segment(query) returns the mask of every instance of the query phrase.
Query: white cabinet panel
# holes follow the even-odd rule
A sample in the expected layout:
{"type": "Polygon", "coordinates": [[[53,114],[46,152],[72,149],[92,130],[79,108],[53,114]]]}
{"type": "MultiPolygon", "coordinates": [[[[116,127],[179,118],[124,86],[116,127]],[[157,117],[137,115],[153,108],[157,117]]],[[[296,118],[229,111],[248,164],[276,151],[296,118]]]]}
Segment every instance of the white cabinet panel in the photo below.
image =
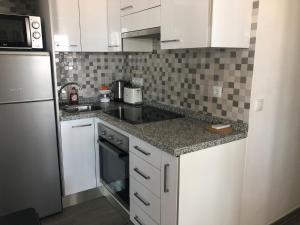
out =
{"type": "Polygon", "coordinates": [[[130,140],[130,152],[131,152],[138,156],[147,162],[151,164],[157,168],[160,169],[161,165],[161,157],[162,151],[147,143],[137,138],[132,137],[130,140]]]}
{"type": "Polygon", "coordinates": [[[161,0],[161,42],[162,40],[161,49],[193,48],[208,47],[209,43],[210,27],[210,0],[161,0]]]}
{"type": "Polygon", "coordinates": [[[193,48],[213,47],[230,48],[248,48],[250,40],[250,33],[252,6],[252,0],[184,0],[161,0],[161,49],[168,49],[193,48]]]}
{"type": "Polygon", "coordinates": [[[135,178],[130,177],[130,201],[137,205],[139,207],[149,216],[155,221],[159,224],[160,218],[160,199],[158,198],[152,193],[134,179],[135,178]]]}
{"type": "Polygon", "coordinates": [[[178,203],[179,178],[179,159],[167,153],[163,152],[162,154],[162,158],[161,181],[161,225],[177,225],[178,203]]]}
{"type": "Polygon", "coordinates": [[[108,32],[108,50],[112,52],[117,52],[122,51],[122,47],[121,28],[120,7],[120,0],[107,0],[107,12],[108,32]]]}
{"type": "Polygon", "coordinates": [[[91,189],[96,187],[96,173],[95,160],[96,162],[95,153],[95,146],[94,119],[83,119],[81,120],[77,120],[71,121],[61,122],[62,152],[62,164],[64,183],[64,194],[68,195],[91,189]]]}
{"type": "Polygon", "coordinates": [[[161,22],[160,19],[160,7],[156,7],[151,9],[144,11],[128,15],[121,18],[122,32],[123,33],[133,31],[141,30],[150,28],[159,27],[161,22]]]}
{"type": "Polygon", "coordinates": [[[87,52],[104,52],[108,50],[108,46],[107,23],[107,0],[79,0],[80,16],[81,39],[82,51],[87,52]]]}
{"type": "Polygon", "coordinates": [[[121,0],[121,6],[120,8],[121,12],[121,16],[123,16],[137,12],[151,8],[155,7],[160,5],[160,0],[121,0]]]}
{"type": "Polygon", "coordinates": [[[80,34],[79,10],[78,5],[78,0],[51,0],[51,9],[53,29],[54,47],[55,51],[81,51],[80,34]]]}
{"type": "Polygon", "coordinates": [[[148,189],[154,193],[157,197],[160,197],[160,171],[152,166],[133,154],[130,154],[130,176],[135,178],[138,182],[142,184],[148,189]]]}
{"type": "Polygon", "coordinates": [[[145,213],[137,206],[132,202],[130,206],[130,220],[136,225],[157,225],[157,223],[156,223],[145,213]]]}
{"type": "Polygon", "coordinates": [[[225,0],[214,0],[212,10],[212,34],[211,47],[217,47],[240,48],[249,48],[251,26],[251,22],[252,4],[253,0],[225,0]]]}

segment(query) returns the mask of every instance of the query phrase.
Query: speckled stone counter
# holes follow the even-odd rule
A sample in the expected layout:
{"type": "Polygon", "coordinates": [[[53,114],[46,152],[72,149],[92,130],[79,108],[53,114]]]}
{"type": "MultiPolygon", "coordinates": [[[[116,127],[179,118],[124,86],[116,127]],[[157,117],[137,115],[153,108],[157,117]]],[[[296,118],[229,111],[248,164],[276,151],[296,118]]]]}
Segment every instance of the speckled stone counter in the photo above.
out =
{"type": "Polygon", "coordinates": [[[157,122],[135,125],[130,124],[124,121],[121,121],[104,113],[105,111],[117,108],[121,104],[117,103],[111,103],[109,104],[101,104],[102,110],[89,112],[73,113],[67,113],[63,111],[60,112],[60,117],[61,121],[65,121],[78,119],[98,117],[100,119],[126,132],[130,135],[137,137],[162,150],[169,153],[174,156],[178,157],[183,154],[201,150],[211,147],[243,139],[247,137],[247,124],[225,120],[200,113],[201,114],[190,113],[185,110],[167,108],[161,105],[151,105],[186,115],[187,117],[157,122]],[[206,130],[207,123],[231,123],[234,129],[233,133],[229,135],[223,135],[212,133],[206,130]]]}

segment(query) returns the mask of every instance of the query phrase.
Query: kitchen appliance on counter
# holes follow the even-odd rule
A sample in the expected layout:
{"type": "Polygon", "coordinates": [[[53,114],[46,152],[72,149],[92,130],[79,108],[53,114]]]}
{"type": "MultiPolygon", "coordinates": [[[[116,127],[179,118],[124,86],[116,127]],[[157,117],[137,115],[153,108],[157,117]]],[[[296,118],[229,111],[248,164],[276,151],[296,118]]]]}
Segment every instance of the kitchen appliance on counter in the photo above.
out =
{"type": "Polygon", "coordinates": [[[124,90],[124,102],[130,104],[135,105],[142,104],[142,88],[138,87],[125,87],[124,90]]]}
{"type": "Polygon", "coordinates": [[[126,81],[122,80],[118,80],[114,82],[113,82],[114,98],[115,101],[119,102],[123,102],[124,98],[124,88],[127,83],[126,81]]]}
{"type": "Polygon", "coordinates": [[[36,16],[18,15],[0,14],[0,49],[4,49],[9,50],[9,49],[18,50],[42,50],[44,46],[43,45],[42,29],[41,18],[36,16]]]}
{"type": "Polygon", "coordinates": [[[101,103],[108,103],[110,102],[110,98],[111,90],[100,90],[99,93],[100,91],[99,99],[101,103]]]}
{"type": "Polygon", "coordinates": [[[59,169],[58,149],[55,108],[52,79],[50,57],[48,52],[0,52],[0,135],[0,175],[1,179],[0,192],[0,216],[8,214],[28,208],[34,208],[42,218],[62,211],[60,174],[59,169]]]}
{"type": "Polygon", "coordinates": [[[130,205],[129,196],[129,138],[123,135],[100,123],[98,125],[99,140],[98,140],[100,155],[100,178],[104,186],[121,204],[125,209],[129,210],[129,203],[130,205]]]}
{"type": "Polygon", "coordinates": [[[152,122],[155,122],[172,119],[181,118],[185,116],[179,114],[168,111],[153,107],[145,105],[140,105],[142,106],[119,106],[119,108],[113,110],[105,111],[105,113],[117,118],[122,121],[125,121],[132,124],[140,124],[152,122]]]}

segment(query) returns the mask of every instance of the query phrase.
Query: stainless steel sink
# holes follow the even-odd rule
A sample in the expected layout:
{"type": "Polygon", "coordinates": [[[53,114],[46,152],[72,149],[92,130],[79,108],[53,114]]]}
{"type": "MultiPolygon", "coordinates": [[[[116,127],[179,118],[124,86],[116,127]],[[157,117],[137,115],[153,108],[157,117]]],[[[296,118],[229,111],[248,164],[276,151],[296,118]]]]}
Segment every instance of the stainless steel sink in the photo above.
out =
{"type": "Polygon", "coordinates": [[[71,113],[84,112],[97,110],[101,110],[101,107],[96,105],[90,104],[84,104],[82,105],[66,105],[62,107],[62,111],[63,110],[66,112],[71,113]]]}

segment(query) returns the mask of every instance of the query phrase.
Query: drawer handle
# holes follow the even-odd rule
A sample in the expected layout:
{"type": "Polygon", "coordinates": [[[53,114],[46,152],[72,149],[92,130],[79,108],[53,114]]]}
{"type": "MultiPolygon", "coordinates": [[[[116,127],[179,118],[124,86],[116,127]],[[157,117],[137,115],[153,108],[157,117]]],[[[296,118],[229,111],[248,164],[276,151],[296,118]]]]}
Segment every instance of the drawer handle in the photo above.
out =
{"type": "Polygon", "coordinates": [[[164,193],[168,193],[169,191],[168,187],[167,186],[167,170],[170,166],[170,164],[165,164],[164,167],[164,193]]]}
{"type": "Polygon", "coordinates": [[[141,219],[137,216],[135,216],[134,219],[139,225],[144,225],[144,223],[142,223],[141,219]]]}
{"type": "Polygon", "coordinates": [[[82,125],[72,126],[72,128],[78,128],[89,127],[93,125],[91,124],[84,124],[86,125],[82,125]]]}
{"type": "Polygon", "coordinates": [[[176,42],[180,42],[180,40],[178,39],[174,39],[170,40],[162,40],[161,43],[167,43],[176,42]]]}
{"type": "Polygon", "coordinates": [[[111,48],[116,47],[121,47],[118,45],[109,45],[107,46],[111,48]]]}
{"type": "Polygon", "coordinates": [[[138,193],[139,192],[135,192],[134,195],[134,196],[146,206],[150,206],[150,203],[142,198],[138,193]]]}
{"type": "Polygon", "coordinates": [[[147,175],[141,171],[137,168],[135,168],[134,171],[145,179],[148,180],[151,178],[151,177],[147,175]]]}
{"type": "Polygon", "coordinates": [[[128,5],[130,6],[126,6],[120,9],[122,10],[122,11],[133,8],[133,5],[128,5]]]}
{"type": "Polygon", "coordinates": [[[143,154],[147,156],[150,156],[152,154],[143,150],[139,147],[138,146],[134,146],[135,149],[143,154]]]}

